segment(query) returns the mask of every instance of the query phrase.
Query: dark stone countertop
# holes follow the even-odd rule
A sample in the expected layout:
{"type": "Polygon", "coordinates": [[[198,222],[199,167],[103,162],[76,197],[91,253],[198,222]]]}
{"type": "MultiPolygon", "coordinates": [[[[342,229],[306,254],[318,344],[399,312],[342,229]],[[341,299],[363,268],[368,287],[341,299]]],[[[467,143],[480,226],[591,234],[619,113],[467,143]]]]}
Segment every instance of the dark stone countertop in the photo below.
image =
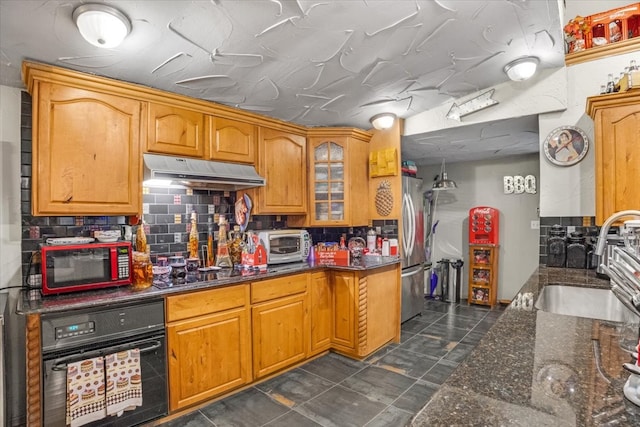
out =
{"type": "Polygon", "coordinates": [[[355,271],[367,271],[400,263],[400,257],[365,256],[359,259],[355,259],[348,263],[338,264],[333,264],[326,262],[303,262],[268,266],[264,271],[226,268],[211,271],[188,274],[186,280],[182,283],[173,282],[169,285],[159,286],[155,285],[144,290],[134,290],[129,286],[125,286],[73,293],[43,296],[39,289],[27,290],[22,290],[22,297],[18,301],[17,313],[26,315],[33,314],[53,313],[82,308],[103,306],[162,298],[166,295],[225,286],[233,285],[298,273],[324,269],[355,271]]]}
{"type": "MultiPolygon", "coordinates": [[[[429,402],[412,420],[411,426],[449,426],[453,425],[510,426],[590,426],[611,425],[640,426],[640,408],[624,398],[623,387],[630,375],[622,367],[623,362],[635,362],[630,353],[623,350],[619,344],[624,324],[556,314],[538,310],[531,304],[517,304],[518,295],[465,361],[460,364],[429,402]]],[[[522,287],[519,295],[531,293],[533,303],[546,284],[571,284],[589,287],[609,288],[608,281],[596,278],[594,271],[555,268],[540,266],[522,287]]],[[[629,330],[637,332],[637,325],[629,330]]]]}

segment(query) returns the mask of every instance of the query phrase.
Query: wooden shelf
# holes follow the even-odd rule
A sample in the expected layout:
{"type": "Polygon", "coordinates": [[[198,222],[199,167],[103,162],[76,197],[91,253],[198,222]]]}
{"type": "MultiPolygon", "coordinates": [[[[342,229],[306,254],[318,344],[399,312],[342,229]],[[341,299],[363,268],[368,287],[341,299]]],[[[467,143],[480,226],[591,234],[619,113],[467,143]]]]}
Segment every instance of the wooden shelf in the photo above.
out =
{"type": "Polygon", "coordinates": [[[603,58],[611,56],[624,54],[640,50],[640,36],[632,39],[622,41],[602,46],[595,47],[582,51],[571,53],[565,55],[565,64],[568,66],[603,58]]]}

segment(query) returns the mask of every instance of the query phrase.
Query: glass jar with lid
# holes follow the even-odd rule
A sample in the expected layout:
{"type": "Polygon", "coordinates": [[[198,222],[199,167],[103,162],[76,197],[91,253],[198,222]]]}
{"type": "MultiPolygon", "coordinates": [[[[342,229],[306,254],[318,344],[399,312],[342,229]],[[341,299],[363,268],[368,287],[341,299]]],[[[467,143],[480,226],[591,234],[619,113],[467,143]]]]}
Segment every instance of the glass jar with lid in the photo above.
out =
{"type": "Polygon", "coordinates": [[[150,258],[150,254],[147,252],[134,251],[132,257],[132,288],[135,290],[143,290],[152,286],[153,282],[153,265],[150,258]]]}

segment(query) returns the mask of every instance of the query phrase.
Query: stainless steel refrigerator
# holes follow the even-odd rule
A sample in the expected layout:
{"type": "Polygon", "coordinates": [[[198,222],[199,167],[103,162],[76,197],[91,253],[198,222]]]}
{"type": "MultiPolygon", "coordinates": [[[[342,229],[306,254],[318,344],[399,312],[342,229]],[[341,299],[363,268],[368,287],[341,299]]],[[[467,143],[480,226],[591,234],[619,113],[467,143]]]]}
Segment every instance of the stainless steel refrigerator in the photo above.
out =
{"type": "Polygon", "coordinates": [[[424,239],[424,228],[422,179],[402,176],[402,248],[401,252],[402,266],[402,278],[401,323],[421,313],[424,303],[424,266],[425,262],[424,239]]]}

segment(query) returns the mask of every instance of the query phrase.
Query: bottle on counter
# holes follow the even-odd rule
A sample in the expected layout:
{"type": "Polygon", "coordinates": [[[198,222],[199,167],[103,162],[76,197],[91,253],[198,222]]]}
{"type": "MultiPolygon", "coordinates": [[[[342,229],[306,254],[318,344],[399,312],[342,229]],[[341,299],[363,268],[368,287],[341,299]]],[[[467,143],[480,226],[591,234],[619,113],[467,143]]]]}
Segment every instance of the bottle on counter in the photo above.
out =
{"type": "Polygon", "coordinates": [[[147,241],[146,234],[144,228],[144,222],[142,221],[138,227],[136,233],[135,245],[135,249],[136,251],[146,253],[148,248],[147,245],[147,241]]]}
{"type": "Polygon", "coordinates": [[[189,235],[189,258],[198,258],[198,246],[199,242],[198,242],[197,219],[196,211],[192,211],[191,216],[191,227],[189,235]]]}
{"type": "Polygon", "coordinates": [[[230,235],[229,250],[229,254],[232,262],[234,266],[241,264],[242,254],[243,241],[242,234],[240,230],[240,226],[236,225],[230,235]]]}
{"type": "Polygon", "coordinates": [[[206,267],[210,267],[214,266],[213,243],[213,221],[211,217],[209,217],[207,223],[207,250],[206,267]]]}
{"type": "Polygon", "coordinates": [[[367,233],[367,248],[370,253],[371,253],[375,252],[376,246],[376,232],[372,229],[370,229],[367,233]]]}
{"type": "Polygon", "coordinates": [[[224,215],[220,215],[218,235],[217,255],[216,260],[216,266],[221,267],[234,267],[229,253],[227,238],[227,228],[228,224],[225,219],[224,215]]]}

